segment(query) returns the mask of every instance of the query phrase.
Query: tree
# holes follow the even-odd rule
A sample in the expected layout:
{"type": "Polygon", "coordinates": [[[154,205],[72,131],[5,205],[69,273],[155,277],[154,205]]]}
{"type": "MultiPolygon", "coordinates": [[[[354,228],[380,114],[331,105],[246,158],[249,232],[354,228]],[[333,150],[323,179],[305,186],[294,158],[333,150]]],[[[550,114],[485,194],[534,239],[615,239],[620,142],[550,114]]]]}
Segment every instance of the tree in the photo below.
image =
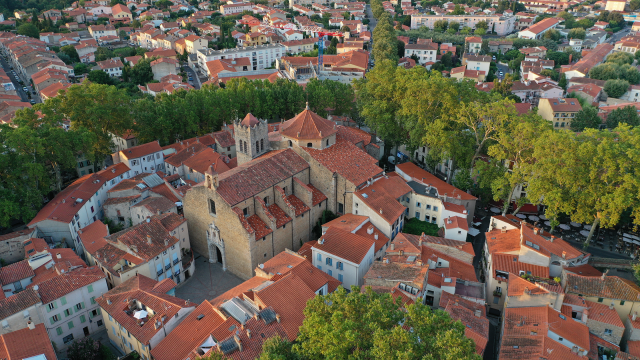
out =
{"type": "Polygon", "coordinates": [[[476,29],[484,29],[485,31],[488,30],[489,26],[487,22],[484,20],[480,21],[476,24],[476,29]]]}
{"type": "Polygon", "coordinates": [[[292,348],[293,344],[289,341],[278,336],[274,336],[264,341],[262,345],[262,352],[259,359],[262,360],[300,360],[302,359],[298,354],[294,352],[292,348]]]}
{"type": "Polygon", "coordinates": [[[635,106],[626,106],[613,110],[607,117],[606,123],[608,128],[613,129],[617,128],[621,124],[627,124],[631,126],[636,126],[640,125],[640,118],[637,113],[637,110],[635,106]]]}
{"type": "Polygon", "coordinates": [[[434,311],[420,302],[406,306],[406,312],[401,309],[402,305],[396,301],[388,294],[377,294],[368,287],[364,293],[354,286],[349,294],[342,287],[330,294],[315,297],[309,301],[304,311],[305,318],[296,343],[293,347],[294,351],[306,359],[337,359],[356,358],[379,359],[422,359],[425,353],[430,359],[479,359],[472,340],[464,336],[464,326],[459,322],[454,322],[444,311],[434,311]]]}
{"type": "Polygon", "coordinates": [[[576,115],[572,121],[570,126],[572,131],[580,132],[587,128],[598,129],[602,123],[602,119],[598,115],[598,109],[592,106],[586,106],[581,109],[576,115]]]}
{"type": "Polygon", "coordinates": [[[535,142],[539,137],[543,137],[552,131],[550,124],[535,113],[529,113],[510,123],[506,131],[499,132],[494,143],[488,147],[487,153],[491,159],[488,163],[480,160],[477,164],[479,186],[490,189],[494,201],[503,201],[504,205],[501,213],[505,216],[512,198],[517,188],[526,184],[531,173],[531,164],[535,162],[534,154],[535,142]],[[507,171],[510,167],[511,171],[507,171]]]}
{"type": "Polygon", "coordinates": [[[610,54],[606,59],[606,63],[615,63],[619,65],[630,64],[632,64],[634,60],[634,55],[624,52],[617,52],[610,54]]]}
{"type": "Polygon", "coordinates": [[[34,25],[32,24],[27,23],[20,25],[17,29],[17,31],[19,35],[23,35],[39,39],[39,32],[38,28],[34,25]]]}
{"type": "Polygon", "coordinates": [[[440,31],[442,32],[446,30],[449,24],[448,21],[443,19],[444,20],[438,20],[434,22],[434,30],[440,31]]]}
{"type": "Polygon", "coordinates": [[[604,90],[609,97],[615,98],[619,98],[625,93],[626,93],[629,88],[629,84],[626,80],[616,79],[612,79],[605,82],[604,90]]]}
{"type": "Polygon", "coordinates": [[[92,82],[99,84],[109,84],[113,83],[111,78],[108,74],[101,70],[91,70],[88,74],[87,79],[92,82]]]}
{"type": "Polygon", "coordinates": [[[630,10],[635,11],[639,9],[640,9],[640,0],[631,0],[629,4],[630,10]]]}
{"type": "Polygon", "coordinates": [[[456,4],[458,5],[455,5],[453,12],[451,12],[451,15],[464,15],[465,13],[464,9],[463,8],[460,4],[456,4]]]}
{"type": "Polygon", "coordinates": [[[566,90],[567,85],[567,81],[566,76],[564,73],[560,75],[560,79],[557,85],[566,90]]]}
{"type": "Polygon", "coordinates": [[[585,29],[581,28],[574,28],[570,30],[568,34],[568,38],[573,39],[580,39],[584,40],[586,36],[586,33],[585,29]]]}
{"type": "Polygon", "coordinates": [[[481,36],[486,34],[488,32],[485,29],[479,28],[474,31],[475,36],[476,35],[481,36]]]}
{"type": "Polygon", "coordinates": [[[150,59],[140,59],[136,65],[131,68],[130,72],[131,82],[138,85],[144,85],[153,80],[154,76],[150,63],[156,59],[154,58],[150,59]]]}
{"type": "Polygon", "coordinates": [[[449,25],[449,29],[453,29],[457,33],[460,28],[460,23],[453,21],[451,22],[449,22],[448,27],[449,25]]]}
{"type": "Polygon", "coordinates": [[[89,66],[86,64],[82,63],[78,63],[74,65],[74,74],[77,76],[88,73],[89,71],[89,66]]]}
{"type": "Polygon", "coordinates": [[[60,52],[64,53],[70,57],[73,62],[80,62],[79,56],[77,52],[77,51],[73,45],[65,45],[67,46],[63,46],[60,48],[60,52]]]}
{"type": "Polygon", "coordinates": [[[546,31],[543,36],[544,39],[548,39],[554,41],[558,41],[560,40],[562,36],[559,31],[554,29],[549,29],[551,30],[546,31]]]}
{"type": "Polygon", "coordinates": [[[101,360],[100,349],[100,345],[99,341],[89,337],[85,337],[74,341],[67,350],[67,357],[71,360],[101,360]]]}
{"type": "Polygon", "coordinates": [[[634,168],[639,161],[632,155],[638,148],[640,132],[636,129],[632,129],[627,125],[622,125],[613,132],[588,129],[579,134],[571,132],[551,132],[547,136],[539,138],[535,145],[534,156],[536,156],[528,183],[528,192],[530,199],[540,199],[547,207],[547,218],[556,219],[560,213],[568,214],[573,222],[593,224],[584,246],[588,246],[594,231],[598,226],[611,227],[618,223],[623,212],[630,208],[634,214],[640,211],[638,204],[638,175],[634,168]]]}
{"type": "Polygon", "coordinates": [[[511,94],[511,88],[513,84],[513,76],[510,74],[506,74],[503,80],[499,82],[498,78],[493,81],[494,87],[492,90],[492,92],[498,93],[504,97],[505,97],[511,94]]]}
{"type": "Polygon", "coordinates": [[[131,109],[131,99],[124,89],[118,89],[114,86],[85,82],[80,86],[72,86],[64,93],[44,104],[47,110],[60,114],[70,121],[72,130],[84,129],[95,135],[96,141],[86,154],[95,163],[101,164],[105,157],[113,153],[113,146],[110,134],[120,134],[132,129],[133,125],[131,109]]]}
{"type": "Polygon", "coordinates": [[[472,31],[472,29],[468,26],[464,26],[460,32],[461,34],[466,35],[470,34],[472,31]]]}
{"type": "Polygon", "coordinates": [[[114,55],[112,51],[104,47],[98,47],[98,48],[95,53],[95,60],[98,61],[103,61],[112,58],[114,55]]]}
{"type": "Polygon", "coordinates": [[[387,59],[397,63],[398,58],[397,43],[397,38],[394,31],[389,14],[386,12],[381,15],[378,23],[374,30],[374,34],[373,35],[376,40],[373,45],[373,49],[372,53],[376,62],[387,59]]]}
{"type": "Polygon", "coordinates": [[[44,109],[42,103],[32,107],[17,111],[12,123],[15,127],[6,124],[0,125],[0,141],[7,150],[0,153],[0,221],[0,226],[6,227],[10,226],[13,220],[20,220],[26,223],[33,218],[43,205],[43,201],[52,190],[60,191],[62,186],[61,174],[63,170],[75,169],[77,154],[90,146],[94,140],[92,135],[81,129],[77,131],[67,131],[61,126],[64,120],[61,116],[44,109]],[[35,111],[41,110],[41,115],[35,111]]]}
{"type": "Polygon", "coordinates": [[[405,51],[405,44],[403,41],[399,40],[397,40],[397,53],[399,58],[400,58],[404,57],[405,51]]]}

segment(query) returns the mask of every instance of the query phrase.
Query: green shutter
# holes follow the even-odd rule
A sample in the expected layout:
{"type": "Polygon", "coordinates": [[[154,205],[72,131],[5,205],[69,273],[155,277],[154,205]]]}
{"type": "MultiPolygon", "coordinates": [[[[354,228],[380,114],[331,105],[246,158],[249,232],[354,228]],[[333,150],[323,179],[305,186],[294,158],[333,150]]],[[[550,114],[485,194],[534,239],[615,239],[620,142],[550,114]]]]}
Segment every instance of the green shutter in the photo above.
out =
{"type": "Polygon", "coordinates": [[[57,335],[62,335],[62,331],[61,327],[57,327],[56,329],[57,335]]]}
{"type": "Polygon", "coordinates": [[[95,305],[96,304],[95,297],[95,296],[90,299],[92,305],[95,305]]]}
{"type": "Polygon", "coordinates": [[[56,323],[55,322],[53,315],[51,318],[50,316],[50,323],[52,324],[56,323]]]}
{"type": "Polygon", "coordinates": [[[71,322],[68,322],[68,325],[69,329],[73,329],[74,326],[73,321],[69,321],[71,322]]]}
{"type": "Polygon", "coordinates": [[[88,285],[88,291],[89,293],[93,292],[93,285],[88,285]]]}
{"type": "Polygon", "coordinates": [[[97,308],[96,311],[97,309],[97,314],[100,315],[101,315],[101,308],[97,308]]]}
{"type": "Polygon", "coordinates": [[[86,319],[85,315],[81,315],[80,318],[80,322],[83,323],[87,320],[86,319]]]}
{"type": "Polygon", "coordinates": [[[66,297],[62,297],[61,299],[61,303],[62,305],[66,305],[67,301],[66,302],[66,297]]]}

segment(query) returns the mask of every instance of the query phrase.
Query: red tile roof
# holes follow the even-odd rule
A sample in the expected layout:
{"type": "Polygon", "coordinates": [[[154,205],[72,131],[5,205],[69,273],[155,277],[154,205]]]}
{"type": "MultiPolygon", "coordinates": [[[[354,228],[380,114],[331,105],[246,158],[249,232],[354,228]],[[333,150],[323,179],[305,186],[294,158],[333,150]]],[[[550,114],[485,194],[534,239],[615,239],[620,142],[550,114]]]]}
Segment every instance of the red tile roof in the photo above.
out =
{"type": "Polygon", "coordinates": [[[151,338],[155,336],[159,331],[163,331],[163,327],[156,327],[155,323],[159,321],[164,325],[170,320],[182,309],[197,306],[194,303],[168,295],[164,291],[164,286],[160,288],[156,287],[159,283],[154,280],[141,275],[137,275],[112,289],[105,294],[95,299],[102,309],[112,317],[139,341],[144,345],[148,345],[151,338]],[[133,312],[127,313],[128,308],[126,302],[135,299],[153,311],[153,316],[148,316],[140,320],[133,317],[133,312]]]}
{"type": "Polygon", "coordinates": [[[311,111],[308,108],[293,118],[284,122],[281,127],[281,134],[290,138],[299,139],[307,139],[311,140],[316,139],[322,139],[334,134],[337,132],[336,125],[335,123],[322,117],[311,111]]]}
{"type": "Polygon", "coordinates": [[[459,228],[468,231],[468,224],[466,219],[458,216],[453,216],[455,217],[450,217],[446,219],[445,220],[445,228],[448,229],[454,229],[459,228]]]}
{"type": "Polygon", "coordinates": [[[562,266],[565,271],[584,276],[591,276],[598,277],[602,276],[602,272],[601,272],[592,266],[587,264],[582,265],[574,267],[570,267],[562,266]]]}
{"type": "Polygon", "coordinates": [[[10,360],[14,360],[32,358],[43,354],[46,360],[57,360],[56,352],[53,347],[44,324],[37,324],[34,329],[27,328],[0,335],[0,358],[10,360]]]}
{"type": "Polygon", "coordinates": [[[559,20],[554,18],[547,18],[535,24],[528,28],[523,30],[524,31],[529,31],[535,34],[537,34],[559,23],[559,20]]]}
{"type": "Polygon", "coordinates": [[[106,237],[107,241],[118,242],[130,249],[135,246],[135,250],[131,250],[138,257],[144,260],[148,260],[155,257],[180,241],[170,233],[175,227],[187,220],[182,217],[174,213],[167,213],[165,214],[152,216],[146,221],[118,232],[106,237]]]}
{"type": "Polygon", "coordinates": [[[322,150],[303,147],[302,150],[307,152],[312,157],[330,171],[337,173],[356,186],[360,185],[384,172],[377,164],[376,160],[358,147],[347,141],[339,141],[335,144],[322,150]]]}
{"type": "Polygon", "coordinates": [[[400,203],[398,199],[412,191],[411,187],[400,177],[391,176],[393,177],[382,177],[373,182],[372,184],[354,192],[358,199],[365,204],[372,210],[379,213],[381,217],[387,221],[387,223],[392,224],[405,212],[406,207],[400,203]]]}
{"type": "Polygon", "coordinates": [[[328,253],[345,260],[359,265],[370,250],[374,248],[374,242],[370,239],[333,227],[327,230],[313,247],[324,252],[328,253]]]}
{"type": "Polygon", "coordinates": [[[175,207],[176,207],[175,203],[168,199],[164,197],[150,197],[136,204],[131,207],[145,207],[149,211],[154,214],[161,212],[163,213],[170,210],[175,207]]]}
{"type": "Polygon", "coordinates": [[[591,296],[601,298],[630,301],[636,301],[640,300],[640,289],[636,284],[631,281],[615,276],[595,277],[590,277],[566,273],[566,291],[568,292],[581,294],[585,296],[591,296]]]}
{"type": "MultiPolygon", "coordinates": [[[[525,273],[542,278],[549,278],[549,267],[536,265],[520,262],[517,254],[513,255],[509,254],[501,254],[495,253],[492,254],[493,260],[493,266],[494,270],[515,274],[516,278],[520,273],[520,271],[525,271],[525,273]]],[[[510,274],[509,280],[514,276],[510,274]]],[[[496,274],[490,274],[495,278],[496,274]]]]}
{"type": "Polygon", "coordinates": [[[441,180],[435,176],[419,167],[411,162],[408,162],[396,165],[396,172],[400,171],[409,177],[425,184],[429,184],[437,189],[439,196],[446,195],[452,198],[458,198],[464,200],[477,200],[476,197],[461,190],[441,180]]]}
{"type": "Polygon", "coordinates": [[[442,292],[439,306],[450,315],[453,320],[460,320],[465,326],[465,335],[474,340],[476,347],[476,351],[480,356],[484,353],[489,337],[489,321],[486,317],[484,306],[465,299],[459,296],[450,294],[446,292],[442,292]]]}
{"type": "Polygon", "coordinates": [[[41,252],[49,249],[49,246],[44,239],[38,238],[30,238],[30,239],[23,241],[23,243],[25,254],[25,258],[29,257],[33,254],[41,252]]]}
{"type": "Polygon", "coordinates": [[[7,298],[0,299],[0,320],[6,319],[12,315],[22,312],[30,307],[35,305],[42,302],[41,301],[37,293],[32,288],[29,288],[10,296],[7,298]]]}
{"type": "Polygon", "coordinates": [[[57,299],[63,296],[81,288],[100,281],[105,281],[105,274],[97,267],[90,267],[88,268],[78,268],[58,274],[48,279],[44,279],[42,282],[34,280],[35,281],[28,286],[31,287],[38,285],[38,290],[42,303],[45,304],[57,299]]]}
{"type": "Polygon", "coordinates": [[[86,175],[77,180],[55,196],[54,199],[48,202],[29,223],[28,226],[32,227],[41,221],[49,220],[66,223],[70,223],[74,216],[89,199],[108,181],[130,170],[125,163],[119,163],[93,174],[86,175]]]}
{"type": "Polygon", "coordinates": [[[255,237],[256,241],[260,240],[270,233],[274,232],[262,221],[258,215],[254,214],[254,215],[247,217],[246,220],[254,231],[255,233],[255,237]]]}
{"type": "Polygon", "coordinates": [[[158,141],[153,141],[148,143],[129,148],[125,150],[121,150],[120,152],[125,158],[130,159],[140,158],[140,157],[162,151],[158,141]]]}
{"type": "Polygon", "coordinates": [[[585,300],[588,310],[588,321],[596,321],[615,326],[620,328],[624,328],[624,325],[615,309],[610,309],[607,305],[586,300],[585,300]]]}
{"type": "Polygon", "coordinates": [[[16,263],[0,268],[0,283],[3,285],[8,285],[21,280],[35,276],[34,272],[29,264],[28,260],[23,260],[16,263]]]}
{"type": "Polygon", "coordinates": [[[285,179],[290,177],[308,168],[308,163],[300,156],[290,149],[278,151],[273,151],[265,155],[251,161],[238,166],[220,175],[217,193],[231,206],[252,197],[267,188],[271,187],[285,179]]]}
{"type": "Polygon", "coordinates": [[[260,122],[253,114],[249,113],[245,116],[245,117],[240,124],[247,127],[253,127],[256,125],[260,124],[260,122]]]}

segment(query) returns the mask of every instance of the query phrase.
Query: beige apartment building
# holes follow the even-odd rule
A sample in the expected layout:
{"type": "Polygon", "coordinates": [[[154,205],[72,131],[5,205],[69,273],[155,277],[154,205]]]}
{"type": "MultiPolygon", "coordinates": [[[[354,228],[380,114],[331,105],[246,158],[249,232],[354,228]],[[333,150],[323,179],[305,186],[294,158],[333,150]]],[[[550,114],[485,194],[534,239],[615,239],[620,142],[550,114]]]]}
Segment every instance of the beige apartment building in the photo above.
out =
{"type": "Polygon", "coordinates": [[[538,115],[539,115],[546,120],[550,121],[555,129],[569,129],[572,121],[576,115],[582,108],[578,100],[573,98],[564,98],[546,99],[544,98],[539,100],[538,111],[538,115]]]}

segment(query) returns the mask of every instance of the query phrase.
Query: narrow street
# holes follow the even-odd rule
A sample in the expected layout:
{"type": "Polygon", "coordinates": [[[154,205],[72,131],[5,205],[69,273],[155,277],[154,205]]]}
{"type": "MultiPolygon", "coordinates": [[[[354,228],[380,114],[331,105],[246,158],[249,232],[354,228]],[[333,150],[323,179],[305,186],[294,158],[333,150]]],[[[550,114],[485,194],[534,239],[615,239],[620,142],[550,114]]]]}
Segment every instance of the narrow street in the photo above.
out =
{"type": "Polygon", "coordinates": [[[183,65],[182,68],[193,80],[188,80],[189,84],[191,84],[196,89],[200,89],[201,87],[201,83],[198,75],[191,67],[187,65],[183,65]]]}
{"type": "Polygon", "coordinates": [[[24,87],[19,84],[19,80],[16,76],[15,77],[11,71],[10,66],[8,62],[3,59],[5,58],[0,57],[0,65],[1,63],[3,69],[11,80],[16,90],[17,94],[21,97],[21,101],[25,102],[29,102],[30,100],[26,93],[23,91],[22,87],[24,87]]]}

